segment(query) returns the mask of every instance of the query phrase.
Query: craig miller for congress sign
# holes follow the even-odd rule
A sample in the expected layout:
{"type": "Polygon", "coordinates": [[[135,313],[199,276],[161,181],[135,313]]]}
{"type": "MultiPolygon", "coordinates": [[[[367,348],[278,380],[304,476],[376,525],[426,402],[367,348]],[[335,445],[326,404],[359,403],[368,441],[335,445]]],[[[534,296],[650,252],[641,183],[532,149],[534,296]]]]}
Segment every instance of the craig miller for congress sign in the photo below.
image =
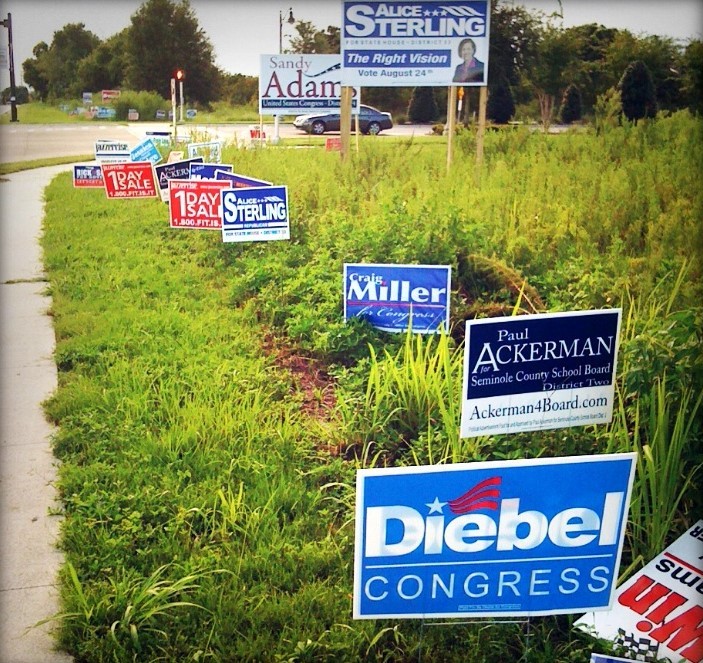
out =
{"type": "Polygon", "coordinates": [[[634,453],[606,455],[364,470],[357,471],[354,590],[354,618],[494,617],[563,614],[610,608],[619,567],[636,457],[634,453]]]}
{"type": "Polygon", "coordinates": [[[612,415],[621,309],[531,315],[484,319],[468,321],[466,326],[461,431],[462,437],[551,429],[610,422],[612,415]]]}
{"type": "Polygon", "coordinates": [[[448,330],[451,277],[451,266],[422,265],[344,264],[344,318],[361,317],[377,328],[389,332],[403,332],[409,329],[418,333],[435,333],[448,330]]]}

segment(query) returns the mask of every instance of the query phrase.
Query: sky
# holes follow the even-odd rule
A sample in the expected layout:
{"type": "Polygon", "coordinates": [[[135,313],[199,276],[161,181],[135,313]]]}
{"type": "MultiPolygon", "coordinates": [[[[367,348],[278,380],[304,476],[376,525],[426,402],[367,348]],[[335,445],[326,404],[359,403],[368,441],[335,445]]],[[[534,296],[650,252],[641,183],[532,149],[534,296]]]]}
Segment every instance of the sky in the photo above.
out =
{"type": "MultiPolygon", "coordinates": [[[[323,31],[329,25],[341,26],[341,0],[189,0],[200,26],[207,35],[214,49],[216,65],[226,72],[257,76],[259,72],[260,54],[278,53],[279,44],[279,17],[286,19],[290,8],[296,20],[308,21],[323,31]]],[[[41,41],[51,44],[54,33],[69,23],[81,23],[101,39],[106,39],[130,25],[131,16],[143,5],[143,0],[0,0],[0,16],[3,20],[9,12],[12,16],[13,46],[16,85],[22,85],[22,62],[33,56],[32,49],[41,41]]],[[[564,27],[589,23],[598,23],[608,27],[627,29],[637,35],[656,35],[682,40],[703,39],[703,0],[562,0],[564,27]]],[[[512,0],[517,3],[549,14],[560,9],[557,0],[512,0]]],[[[283,21],[283,48],[287,48],[290,37],[296,35],[294,27],[283,21]]],[[[0,73],[0,90],[9,86],[9,70],[3,69],[0,73]]],[[[8,31],[0,26],[0,50],[8,46],[8,31]]]]}

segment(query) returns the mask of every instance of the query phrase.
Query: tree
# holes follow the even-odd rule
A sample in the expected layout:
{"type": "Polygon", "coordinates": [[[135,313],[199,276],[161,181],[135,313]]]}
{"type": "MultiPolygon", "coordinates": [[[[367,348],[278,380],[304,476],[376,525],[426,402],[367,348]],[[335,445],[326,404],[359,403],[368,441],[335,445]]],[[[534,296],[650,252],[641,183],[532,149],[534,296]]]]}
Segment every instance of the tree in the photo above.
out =
{"type": "Polygon", "coordinates": [[[567,125],[582,119],[582,115],[581,94],[579,89],[576,85],[572,84],[566,88],[561,102],[560,117],[562,123],[567,125]]]}
{"type": "Polygon", "coordinates": [[[618,87],[621,99],[623,113],[627,119],[636,123],[639,119],[656,117],[657,108],[655,91],[651,75],[646,65],[640,61],[635,61],[628,66],[623,74],[618,87]]]}
{"type": "Polygon", "coordinates": [[[120,88],[124,82],[127,60],[127,52],[129,29],[125,28],[124,30],[101,43],[86,57],[80,61],[77,71],[77,77],[81,91],[95,91],[103,89],[109,89],[120,88]]]}
{"type": "Polygon", "coordinates": [[[680,77],[675,73],[681,69],[681,55],[680,50],[672,39],[655,36],[636,37],[627,31],[620,31],[616,37],[607,48],[605,65],[610,74],[612,85],[616,85],[629,65],[636,61],[641,61],[648,70],[654,87],[657,105],[661,109],[673,110],[683,107],[685,103],[680,90],[681,82],[680,77]]]}
{"type": "Polygon", "coordinates": [[[44,63],[44,56],[49,48],[45,41],[41,41],[34,46],[33,51],[34,58],[29,58],[22,63],[23,77],[26,83],[33,88],[35,97],[43,101],[48,97],[49,83],[44,63]]]}
{"type": "Polygon", "coordinates": [[[438,108],[433,87],[422,86],[414,88],[408,107],[408,118],[411,123],[428,123],[437,119],[438,113],[438,108]]]}
{"type": "Polygon", "coordinates": [[[290,52],[294,53],[315,54],[334,54],[340,52],[340,28],[333,26],[328,26],[326,31],[318,30],[311,22],[301,21],[297,21],[295,26],[298,36],[291,38],[290,45],[290,52]]]}
{"type": "Polygon", "coordinates": [[[204,31],[199,27],[197,19],[187,0],[147,0],[132,17],[127,44],[127,85],[134,90],[155,91],[165,98],[170,98],[170,80],[176,67],[186,71],[185,92],[190,99],[206,104],[217,98],[220,73],[213,62],[213,48],[204,31]]]}
{"type": "Polygon", "coordinates": [[[703,113],[703,41],[699,40],[692,40],[685,48],[682,58],[681,76],[682,84],[682,93],[683,101],[690,110],[694,112],[703,113]]]}
{"type": "Polygon", "coordinates": [[[52,42],[48,48],[44,42],[38,43],[33,50],[35,57],[24,62],[23,67],[26,82],[33,86],[38,96],[42,99],[48,98],[57,99],[80,95],[80,85],[77,80],[76,73],[80,61],[89,55],[100,43],[100,39],[90,31],[86,30],[83,23],[66,25],[54,34],[52,42]]]}

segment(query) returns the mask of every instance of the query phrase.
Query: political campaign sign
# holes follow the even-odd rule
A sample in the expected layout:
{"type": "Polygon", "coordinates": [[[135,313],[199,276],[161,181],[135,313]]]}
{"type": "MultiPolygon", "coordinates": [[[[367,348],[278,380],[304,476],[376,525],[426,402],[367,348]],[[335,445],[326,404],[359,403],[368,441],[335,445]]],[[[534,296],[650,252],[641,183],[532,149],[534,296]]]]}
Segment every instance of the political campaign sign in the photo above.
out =
{"type": "Polygon", "coordinates": [[[621,313],[620,309],[543,314],[471,320],[466,325],[461,426],[461,437],[559,428],[609,422],[612,418],[614,387],[621,313]]]}
{"type": "Polygon", "coordinates": [[[206,180],[189,180],[171,179],[169,183],[169,206],[170,228],[211,229],[219,230],[221,226],[221,202],[220,191],[230,187],[226,181],[206,180]]]}
{"type": "Polygon", "coordinates": [[[130,159],[133,161],[148,161],[154,164],[157,164],[163,159],[156,145],[152,139],[147,137],[131,150],[130,155],[130,159]]]}
{"type": "Polygon", "coordinates": [[[224,242],[269,241],[274,240],[286,240],[290,238],[287,186],[267,186],[265,187],[248,187],[232,189],[226,189],[221,192],[222,216],[222,234],[224,242]]]}
{"type": "Polygon", "coordinates": [[[73,186],[76,188],[104,188],[104,183],[102,173],[101,166],[96,164],[80,165],[73,165],[73,186]]]}
{"type": "Polygon", "coordinates": [[[169,180],[174,179],[189,179],[190,175],[190,165],[194,162],[203,162],[203,157],[194,157],[196,158],[177,161],[169,161],[168,163],[155,166],[155,171],[161,199],[166,202],[168,202],[169,180]]]}
{"type": "Polygon", "coordinates": [[[101,163],[121,163],[131,161],[129,144],[125,142],[106,139],[108,140],[99,140],[95,142],[94,154],[97,161],[101,163]]]}
{"type": "Polygon", "coordinates": [[[190,163],[190,174],[189,179],[193,180],[202,179],[208,179],[212,180],[216,179],[216,173],[219,169],[224,172],[230,172],[233,170],[233,166],[224,164],[214,163],[190,163]]]}
{"type": "Polygon", "coordinates": [[[440,0],[376,2],[364,2],[357,0],[344,0],[341,39],[342,70],[341,79],[344,86],[468,86],[487,85],[490,17],[490,1],[440,0]]]}
{"type": "Polygon", "coordinates": [[[664,659],[697,663],[703,662],[703,520],[699,520],[660,554],[617,589],[614,605],[609,612],[589,613],[577,620],[575,626],[599,638],[611,640],[615,643],[617,651],[638,660],[653,661],[664,659]]]}
{"type": "Polygon", "coordinates": [[[609,609],[617,579],[637,454],[623,454],[483,462],[460,464],[357,470],[353,618],[503,617],[563,614],[609,609]]]}
{"type": "MultiPolygon", "coordinates": [[[[259,82],[259,115],[301,114],[340,108],[341,82],[341,58],[339,54],[276,54],[261,56],[259,82]]],[[[352,109],[358,111],[359,90],[354,90],[352,101],[352,109]]]]}
{"type": "MultiPolygon", "coordinates": [[[[596,654],[591,654],[590,663],[632,663],[633,659],[629,658],[625,658],[608,655],[596,654]]],[[[644,660],[642,659],[634,659],[637,660],[644,660]]]]}
{"type": "Polygon", "coordinates": [[[211,142],[189,143],[187,147],[188,153],[188,158],[201,157],[209,162],[221,163],[221,155],[222,145],[220,142],[212,141],[211,142]]]}
{"type": "Polygon", "coordinates": [[[147,131],[146,135],[155,145],[167,148],[171,145],[171,135],[169,131],[147,131]]]}
{"type": "Polygon", "coordinates": [[[240,174],[220,169],[215,171],[215,180],[227,180],[230,184],[230,188],[240,188],[253,187],[272,186],[271,182],[261,180],[253,178],[240,174]]]}
{"type": "Polygon", "coordinates": [[[158,197],[157,186],[153,166],[150,162],[126,162],[128,163],[101,164],[106,194],[108,198],[123,199],[158,197]]]}
{"type": "Polygon", "coordinates": [[[403,332],[409,329],[417,333],[435,333],[448,330],[451,283],[451,266],[427,265],[349,264],[344,264],[344,320],[354,317],[362,317],[376,328],[390,332],[403,332]]]}

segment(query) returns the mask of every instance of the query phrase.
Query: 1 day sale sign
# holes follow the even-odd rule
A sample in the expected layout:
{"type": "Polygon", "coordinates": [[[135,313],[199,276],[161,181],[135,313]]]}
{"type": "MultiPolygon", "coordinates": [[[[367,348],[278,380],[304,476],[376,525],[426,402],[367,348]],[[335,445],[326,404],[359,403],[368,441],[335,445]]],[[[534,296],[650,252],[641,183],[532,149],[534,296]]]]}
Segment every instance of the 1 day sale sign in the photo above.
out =
{"type": "Polygon", "coordinates": [[[175,179],[169,181],[169,212],[171,228],[210,229],[219,230],[221,226],[221,201],[220,192],[224,189],[229,188],[229,183],[225,181],[207,180],[181,180],[175,179]]]}
{"type": "Polygon", "coordinates": [[[156,180],[153,167],[151,162],[127,162],[101,165],[105,189],[108,198],[123,199],[158,197],[156,180]]]}
{"type": "Polygon", "coordinates": [[[612,418],[614,387],[621,313],[620,309],[599,310],[503,317],[467,321],[464,361],[461,437],[551,429],[609,422],[612,418]]]}
{"type": "Polygon", "coordinates": [[[364,470],[357,471],[354,585],[354,618],[504,617],[561,614],[608,609],[611,605],[620,561],[636,459],[635,453],[364,470]]]}

